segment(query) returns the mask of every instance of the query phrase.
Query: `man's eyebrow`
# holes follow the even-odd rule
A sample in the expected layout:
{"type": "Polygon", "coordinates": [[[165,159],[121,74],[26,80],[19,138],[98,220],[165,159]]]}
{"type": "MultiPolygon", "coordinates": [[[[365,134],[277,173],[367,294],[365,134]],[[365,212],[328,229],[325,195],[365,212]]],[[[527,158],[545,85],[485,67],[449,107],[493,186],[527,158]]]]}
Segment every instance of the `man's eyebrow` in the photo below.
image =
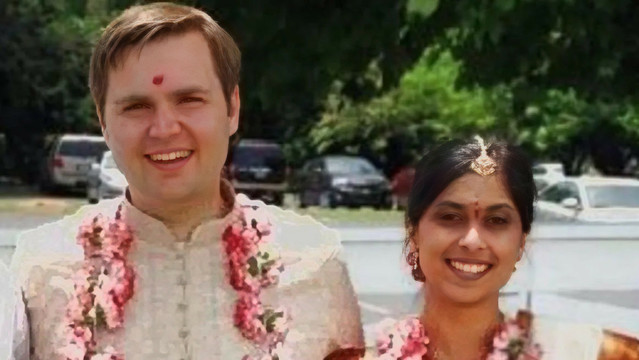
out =
{"type": "Polygon", "coordinates": [[[188,87],[180,89],[178,89],[172,92],[172,96],[177,97],[191,94],[202,93],[209,93],[210,89],[198,86],[191,86],[193,87],[188,87]]]}
{"type": "Polygon", "coordinates": [[[117,105],[119,105],[127,103],[141,102],[145,102],[149,100],[149,96],[133,94],[132,95],[128,95],[116,100],[114,103],[117,105]]]}

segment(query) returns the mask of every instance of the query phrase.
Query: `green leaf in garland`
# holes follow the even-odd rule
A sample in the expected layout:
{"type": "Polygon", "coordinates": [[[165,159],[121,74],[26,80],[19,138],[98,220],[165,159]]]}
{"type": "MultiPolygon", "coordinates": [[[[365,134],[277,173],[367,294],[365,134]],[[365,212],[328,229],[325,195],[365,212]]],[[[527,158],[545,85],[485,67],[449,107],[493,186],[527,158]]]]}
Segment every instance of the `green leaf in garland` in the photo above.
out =
{"type": "Polygon", "coordinates": [[[257,260],[255,257],[251,257],[248,261],[249,268],[248,270],[250,275],[254,277],[255,277],[260,273],[259,270],[259,265],[257,260]]]}
{"type": "Polygon", "coordinates": [[[101,328],[107,327],[106,326],[106,317],[104,309],[99,305],[96,305],[96,327],[101,328]]]}

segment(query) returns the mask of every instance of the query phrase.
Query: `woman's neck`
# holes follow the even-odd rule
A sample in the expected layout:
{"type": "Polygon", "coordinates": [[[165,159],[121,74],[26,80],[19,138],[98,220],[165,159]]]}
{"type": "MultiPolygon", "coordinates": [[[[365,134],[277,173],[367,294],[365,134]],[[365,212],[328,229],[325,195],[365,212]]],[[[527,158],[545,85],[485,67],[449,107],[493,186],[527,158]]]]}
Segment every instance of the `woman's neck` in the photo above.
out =
{"type": "Polygon", "coordinates": [[[493,298],[487,299],[474,304],[463,304],[451,302],[448,298],[427,294],[423,313],[420,319],[426,330],[431,341],[431,351],[436,351],[439,359],[463,359],[474,360],[480,358],[486,346],[487,336],[491,336],[494,329],[501,321],[501,315],[498,305],[498,295],[493,298]]]}

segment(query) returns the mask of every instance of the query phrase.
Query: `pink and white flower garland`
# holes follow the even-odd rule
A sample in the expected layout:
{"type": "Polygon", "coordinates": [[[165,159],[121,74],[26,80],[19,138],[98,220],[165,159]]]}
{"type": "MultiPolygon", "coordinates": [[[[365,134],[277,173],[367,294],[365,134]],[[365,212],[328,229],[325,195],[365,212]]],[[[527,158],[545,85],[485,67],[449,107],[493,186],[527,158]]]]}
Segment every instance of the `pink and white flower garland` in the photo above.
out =
{"type": "MultiPolygon", "coordinates": [[[[379,335],[376,341],[378,360],[421,360],[428,352],[428,345],[430,341],[419,319],[411,316],[403,320],[399,321],[391,319],[386,319],[379,324],[379,335]]],[[[543,354],[539,345],[533,343],[530,335],[514,319],[500,324],[492,343],[492,348],[486,356],[486,360],[540,360],[543,354]]]]}
{"type": "Polygon", "coordinates": [[[542,351],[540,346],[532,342],[530,335],[515,321],[511,320],[502,324],[496,333],[492,343],[493,347],[491,352],[487,355],[487,360],[539,360],[542,356],[542,351]]]}
{"type": "MultiPolygon", "coordinates": [[[[67,306],[67,343],[59,352],[69,360],[124,360],[124,356],[111,347],[99,349],[96,336],[98,330],[112,331],[123,326],[124,308],[133,295],[135,276],[133,269],[127,262],[127,255],[134,239],[133,232],[122,218],[122,205],[119,205],[114,221],[99,215],[80,226],[76,242],[84,248],[84,261],[82,267],[74,275],[74,293],[67,306]]],[[[227,255],[229,282],[238,295],[233,316],[234,324],[245,338],[256,343],[264,354],[258,359],[244,356],[243,360],[286,360],[291,359],[283,345],[288,331],[289,315],[285,309],[264,306],[260,300],[261,291],[278,283],[280,275],[284,268],[280,256],[270,244],[272,240],[271,224],[254,206],[237,206],[229,217],[230,221],[221,238],[227,255]]]]}
{"type": "Polygon", "coordinates": [[[425,331],[418,318],[410,317],[400,321],[396,321],[392,319],[386,319],[379,324],[379,335],[376,342],[378,353],[378,360],[421,360],[428,350],[429,338],[426,336],[425,331]]]}
{"type": "Polygon", "coordinates": [[[99,350],[96,338],[97,331],[102,329],[113,330],[122,326],[124,318],[124,306],[133,295],[135,275],[131,266],[127,264],[127,255],[133,241],[133,233],[122,219],[122,206],[119,206],[114,220],[110,221],[99,215],[80,226],[76,242],[83,247],[85,257],[82,266],[74,275],[74,293],[68,304],[66,317],[67,325],[67,345],[59,351],[69,360],[124,360],[123,354],[118,354],[111,346],[99,350]]]}
{"type": "MultiPolygon", "coordinates": [[[[282,345],[287,335],[289,317],[286,310],[282,308],[273,308],[264,306],[260,300],[261,290],[276,285],[284,268],[280,257],[271,245],[272,239],[271,225],[267,218],[261,218],[258,208],[249,206],[240,206],[240,212],[230,217],[231,220],[222,237],[227,255],[230,284],[238,293],[238,299],[236,303],[234,315],[234,323],[244,337],[258,344],[265,355],[258,360],[283,360],[288,358],[282,345]]],[[[253,359],[249,356],[245,356],[243,360],[253,359]]]]}

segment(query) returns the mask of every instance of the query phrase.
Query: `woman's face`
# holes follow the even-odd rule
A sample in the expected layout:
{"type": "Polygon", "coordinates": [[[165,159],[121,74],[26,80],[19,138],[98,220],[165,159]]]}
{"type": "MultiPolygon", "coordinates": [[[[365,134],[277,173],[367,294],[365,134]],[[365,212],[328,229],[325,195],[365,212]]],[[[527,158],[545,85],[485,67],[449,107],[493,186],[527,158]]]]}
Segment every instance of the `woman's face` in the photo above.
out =
{"type": "Polygon", "coordinates": [[[520,216],[499,175],[481,176],[473,173],[469,173],[452,182],[435,200],[422,216],[411,244],[412,249],[418,248],[420,265],[426,277],[425,283],[427,294],[441,296],[457,303],[469,304],[479,302],[493,297],[497,299],[500,288],[506,284],[513,272],[516,263],[521,257],[525,243],[520,216]]]}

